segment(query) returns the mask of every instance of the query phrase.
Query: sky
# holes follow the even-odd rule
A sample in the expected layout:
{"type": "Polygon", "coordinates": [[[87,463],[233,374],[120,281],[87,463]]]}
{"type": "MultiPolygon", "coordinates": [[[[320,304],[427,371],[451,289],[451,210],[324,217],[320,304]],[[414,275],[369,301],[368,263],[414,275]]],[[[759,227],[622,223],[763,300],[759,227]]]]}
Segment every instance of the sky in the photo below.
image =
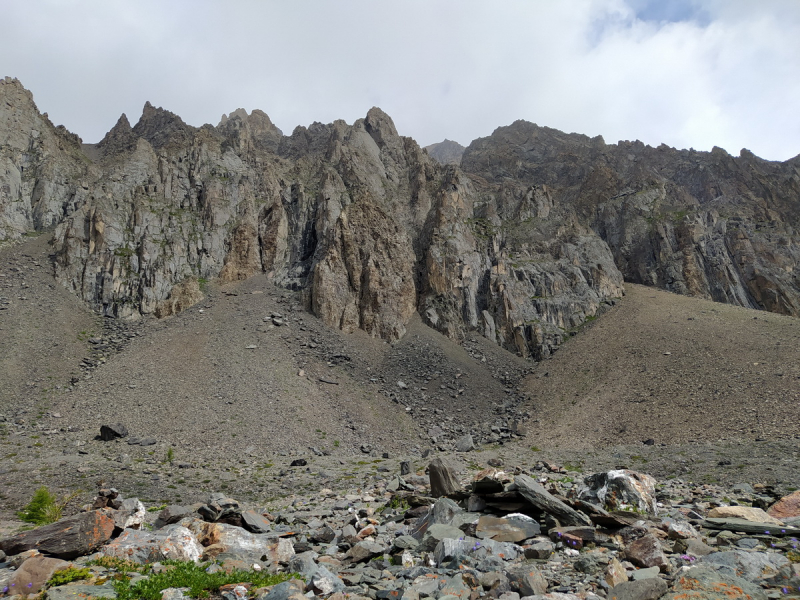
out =
{"type": "Polygon", "coordinates": [[[589,136],[602,135],[608,144],[627,139],[706,151],[717,145],[736,155],[743,147],[769,160],[785,160],[800,153],[800,0],[93,0],[0,0],[0,76],[17,77],[32,93],[39,109],[89,143],[98,142],[124,112],[134,125],[146,100],[178,114],[190,125],[217,124],[222,114],[239,108],[264,110],[287,135],[298,125],[363,118],[372,106],[379,106],[393,118],[399,132],[427,145],[448,138],[464,145],[518,119],[589,136]]]}

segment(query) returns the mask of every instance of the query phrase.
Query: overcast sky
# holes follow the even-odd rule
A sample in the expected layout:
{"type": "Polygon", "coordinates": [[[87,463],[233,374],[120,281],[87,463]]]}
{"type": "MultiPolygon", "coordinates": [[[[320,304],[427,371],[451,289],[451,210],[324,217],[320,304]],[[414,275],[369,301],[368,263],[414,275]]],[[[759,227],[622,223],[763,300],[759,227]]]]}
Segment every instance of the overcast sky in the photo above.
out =
{"type": "Polygon", "coordinates": [[[399,132],[427,145],[448,138],[465,144],[519,118],[567,131],[604,136],[606,142],[638,139],[650,144],[709,150],[716,144],[736,155],[743,146],[766,159],[783,160],[800,154],[800,0],[116,0],[0,0],[0,74],[18,77],[33,93],[39,109],[89,142],[98,142],[124,111],[135,124],[146,100],[175,112],[191,125],[217,124],[221,115],[239,108],[264,110],[287,135],[298,125],[345,119],[349,124],[377,105],[393,117],[399,132]]]}

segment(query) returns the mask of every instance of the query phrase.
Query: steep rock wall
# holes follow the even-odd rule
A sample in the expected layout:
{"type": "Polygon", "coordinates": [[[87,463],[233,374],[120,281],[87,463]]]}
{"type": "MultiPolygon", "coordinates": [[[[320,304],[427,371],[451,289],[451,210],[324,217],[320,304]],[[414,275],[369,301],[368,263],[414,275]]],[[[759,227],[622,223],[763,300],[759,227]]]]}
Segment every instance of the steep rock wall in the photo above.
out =
{"type": "Polygon", "coordinates": [[[214,126],[192,127],[170,112],[147,103],[134,127],[124,114],[99,145],[88,146],[38,113],[29,92],[13,79],[0,85],[0,149],[5,170],[0,172],[0,237],[9,241],[31,230],[54,229],[55,277],[99,312],[123,318],[172,315],[200,299],[203,280],[235,281],[263,271],[277,284],[303,292],[307,308],[331,326],[392,340],[401,337],[415,310],[430,325],[455,340],[475,331],[514,352],[537,359],[549,356],[571,333],[623,294],[623,277],[676,291],[797,315],[797,163],[767,163],[744,153],[738,160],[716,150],[709,155],[633,144],[607,146],[602,139],[563,134],[520,121],[470,145],[461,167],[439,165],[411,139],[399,135],[390,117],[375,107],[354,123],[311,124],[284,136],[263,112],[237,109],[214,126]]]}
{"type": "Polygon", "coordinates": [[[593,229],[611,247],[615,262],[627,280],[737,305],[800,316],[800,196],[800,157],[782,163],[763,161],[744,149],[737,158],[716,147],[712,152],[679,151],[664,145],[653,148],[636,141],[608,145],[601,139],[569,134],[519,121],[510,126],[497,129],[490,137],[474,141],[465,152],[461,168],[495,183],[520,188],[532,185],[546,185],[557,204],[568,206],[576,221],[593,229]]]}

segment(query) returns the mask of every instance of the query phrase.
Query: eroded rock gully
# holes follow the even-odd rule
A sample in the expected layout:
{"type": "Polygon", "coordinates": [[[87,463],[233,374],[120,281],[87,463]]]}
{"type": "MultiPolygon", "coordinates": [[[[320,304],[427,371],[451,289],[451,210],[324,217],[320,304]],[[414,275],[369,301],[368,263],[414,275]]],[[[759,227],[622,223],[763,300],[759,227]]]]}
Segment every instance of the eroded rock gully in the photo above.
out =
{"type": "Polygon", "coordinates": [[[513,352],[540,359],[551,355],[565,336],[623,294],[623,277],[678,292],[793,315],[800,315],[800,284],[794,269],[800,257],[796,231],[800,190],[799,159],[773,164],[745,152],[736,159],[717,149],[708,154],[625,142],[616,145],[518,122],[470,145],[460,167],[439,165],[410,138],[399,136],[390,117],[375,107],[354,123],[311,124],[284,136],[262,111],[236,110],[214,126],[191,127],[171,112],[147,104],[133,128],[124,114],[100,143],[89,146],[39,113],[30,94],[18,81],[7,78],[0,84],[0,238],[13,241],[29,231],[53,228],[56,279],[101,314],[131,319],[143,314],[169,315],[197,301],[206,280],[236,281],[264,271],[279,285],[303,292],[305,306],[330,326],[392,340],[402,337],[415,311],[432,327],[456,340],[476,331],[513,352]]]}

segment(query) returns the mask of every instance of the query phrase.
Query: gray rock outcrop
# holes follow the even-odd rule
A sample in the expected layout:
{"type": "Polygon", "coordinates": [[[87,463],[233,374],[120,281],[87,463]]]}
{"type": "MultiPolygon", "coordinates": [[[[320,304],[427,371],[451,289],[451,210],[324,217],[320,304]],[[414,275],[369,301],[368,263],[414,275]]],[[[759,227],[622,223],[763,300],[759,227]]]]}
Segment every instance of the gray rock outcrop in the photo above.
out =
{"type": "Polygon", "coordinates": [[[306,308],[332,327],[392,340],[402,337],[415,311],[425,323],[455,340],[475,331],[521,356],[543,359],[553,353],[567,336],[623,295],[623,278],[736,304],[796,315],[800,309],[800,285],[793,269],[800,258],[795,230],[800,183],[797,160],[771,164],[746,153],[736,160],[721,151],[698,153],[626,143],[616,145],[518,122],[470,145],[460,167],[439,165],[411,139],[399,135],[390,117],[376,107],[354,123],[313,124],[283,136],[264,112],[236,109],[214,126],[191,127],[173,113],[147,103],[134,127],[124,114],[100,143],[89,146],[39,113],[30,94],[17,80],[5,79],[0,86],[0,241],[17,239],[27,231],[54,229],[55,278],[101,314],[123,318],[172,315],[201,300],[206,280],[235,281],[265,272],[276,284],[303,292],[306,308]]]}

